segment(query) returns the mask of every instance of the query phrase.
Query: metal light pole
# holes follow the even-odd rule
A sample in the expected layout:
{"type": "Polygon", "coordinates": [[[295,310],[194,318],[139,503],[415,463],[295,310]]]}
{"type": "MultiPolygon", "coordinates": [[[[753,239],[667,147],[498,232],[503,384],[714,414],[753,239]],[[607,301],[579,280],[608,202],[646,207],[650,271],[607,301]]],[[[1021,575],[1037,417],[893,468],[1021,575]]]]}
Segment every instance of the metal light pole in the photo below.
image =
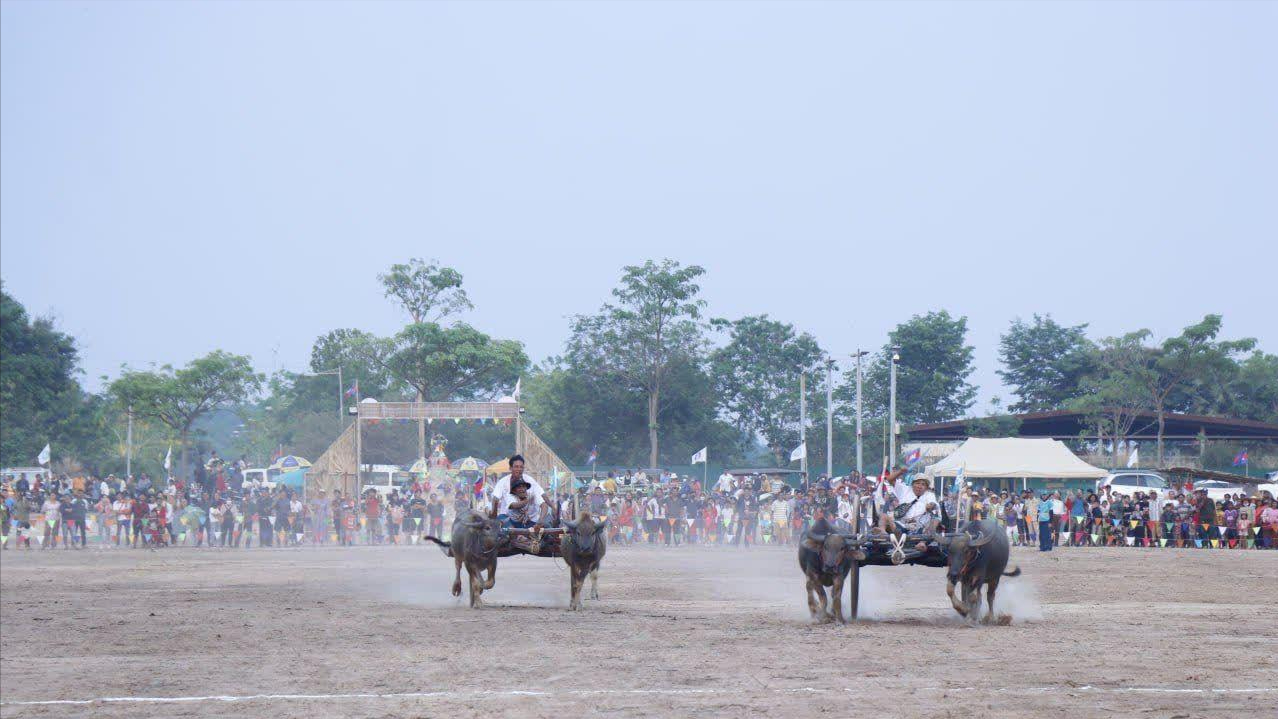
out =
{"type": "Polygon", "coordinates": [[[863,475],[862,432],[862,357],[867,353],[858,349],[855,355],[856,363],[856,468],[858,475],[863,475]]]}
{"type": "Polygon", "coordinates": [[[806,401],[805,390],[806,372],[801,370],[800,377],[800,434],[801,442],[800,446],[803,450],[801,460],[801,471],[804,477],[805,483],[807,480],[807,462],[806,439],[806,401]]]}
{"type": "Polygon", "coordinates": [[[319,375],[334,376],[337,378],[337,408],[339,425],[344,425],[344,395],[342,374],[342,370],[339,366],[336,370],[327,370],[304,373],[299,373],[307,376],[321,376],[319,375]]]}
{"type": "Polygon", "coordinates": [[[132,476],[131,467],[133,436],[133,409],[129,404],[127,416],[126,443],[126,478],[132,476]]]}
{"type": "Polygon", "coordinates": [[[889,434],[889,469],[895,466],[897,429],[896,411],[897,366],[900,359],[900,347],[893,345],[890,368],[890,403],[889,434]]]}
{"type": "Polygon", "coordinates": [[[827,456],[827,460],[826,464],[827,470],[827,478],[833,478],[833,462],[832,458],[833,444],[833,409],[832,405],[833,399],[833,375],[834,363],[833,359],[827,358],[827,389],[826,393],[827,405],[827,413],[826,426],[827,440],[826,444],[827,456]]]}

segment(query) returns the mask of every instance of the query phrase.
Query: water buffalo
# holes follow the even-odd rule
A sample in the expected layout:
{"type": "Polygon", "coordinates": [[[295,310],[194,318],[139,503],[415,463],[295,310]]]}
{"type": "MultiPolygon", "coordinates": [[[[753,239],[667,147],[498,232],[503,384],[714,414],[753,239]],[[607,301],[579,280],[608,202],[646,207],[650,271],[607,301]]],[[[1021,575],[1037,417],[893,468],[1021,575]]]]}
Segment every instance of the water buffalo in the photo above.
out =
{"type": "Polygon", "coordinates": [[[597,580],[600,563],[606,552],[606,531],[607,519],[597,522],[587,512],[583,512],[576,522],[563,521],[563,525],[567,530],[561,540],[560,549],[563,557],[570,570],[570,610],[578,610],[582,608],[581,592],[587,575],[591,578],[591,598],[598,600],[597,580]]]}
{"type": "Polygon", "coordinates": [[[813,619],[822,622],[834,621],[845,623],[841,603],[844,584],[854,563],[865,559],[865,554],[851,535],[837,532],[822,518],[810,528],[799,545],[798,557],[800,566],[806,577],[808,606],[813,619]],[[832,615],[827,608],[827,599],[824,587],[831,587],[832,615]]]}
{"type": "Polygon", "coordinates": [[[1014,577],[1020,574],[1020,568],[1005,572],[1010,553],[1009,543],[1005,533],[993,520],[967,522],[958,533],[945,535],[938,542],[948,550],[947,593],[956,611],[962,616],[975,620],[978,616],[981,602],[980,591],[982,585],[986,586],[988,610],[984,621],[988,623],[994,619],[994,604],[996,591],[1001,578],[1005,576],[1014,577]],[[961,598],[955,596],[955,585],[961,585],[961,598]]]}
{"type": "Polygon", "coordinates": [[[445,554],[455,559],[456,577],[451,589],[453,596],[461,596],[461,568],[466,567],[470,588],[470,607],[475,608],[482,606],[481,593],[494,587],[498,553],[502,541],[500,521],[469,511],[458,515],[453,524],[450,542],[445,542],[431,535],[424,538],[441,546],[445,554]],[[488,571],[487,581],[480,580],[482,571],[488,571]]]}

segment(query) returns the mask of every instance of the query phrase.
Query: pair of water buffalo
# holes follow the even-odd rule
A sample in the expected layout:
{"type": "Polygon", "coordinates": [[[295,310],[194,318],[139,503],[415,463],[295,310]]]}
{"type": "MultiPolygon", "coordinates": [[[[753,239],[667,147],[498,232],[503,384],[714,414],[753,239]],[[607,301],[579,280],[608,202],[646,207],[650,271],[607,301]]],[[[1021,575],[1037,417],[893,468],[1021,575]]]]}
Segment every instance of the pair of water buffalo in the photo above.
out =
{"type": "MultiPolygon", "coordinates": [[[[536,548],[531,551],[513,548],[499,520],[474,512],[466,512],[458,515],[453,524],[450,541],[446,542],[432,536],[424,538],[441,546],[446,554],[454,559],[456,574],[452,589],[453,597],[462,594],[461,571],[465,568],[468,576],[470,606],[474,609],[483,605],[481,598],[483,591],[494,588],[498,557],[516,554],[540,554],[536,548]]],[[[586,577],[591,579],[591,599],[599,599],[597,583],[600,564],[606,552],[606,518],[598,522],[588,513],[583,512],[576,522],[567,521],[561,522],[565,531],[558,537],[560,554],[570,569],[570,610],[582,609],[581,594],[586,577]]]]}
{"type": "MultiPolygon", "coordinates": [[[[947,593],[955,610],[963,617],[975,620],[979,615],[981,587],[986,587],[988,600],[986,622],[993,620],[995,595],[1001,576],[1019,576],[1019,568],[1005,573],[1010,554],[1010,547],[1005,533],[991,520],[967,522],[959,532],[939,536],[936,541],[947,556],[947,593]],[[961,588],[960,597],[955,594],[956,586],[961,588]]],[[[843,587],[854,565],[867,559],[865,548],[870,539],[836,530],[822,519],[811,527],[800,543],[798,557],[800,566],[805,574],[809,609],[814,621],[845,623],[841,606],[843,587]],[[830,587],[830,596],[827,601],[826,587],[830,587]]]]}

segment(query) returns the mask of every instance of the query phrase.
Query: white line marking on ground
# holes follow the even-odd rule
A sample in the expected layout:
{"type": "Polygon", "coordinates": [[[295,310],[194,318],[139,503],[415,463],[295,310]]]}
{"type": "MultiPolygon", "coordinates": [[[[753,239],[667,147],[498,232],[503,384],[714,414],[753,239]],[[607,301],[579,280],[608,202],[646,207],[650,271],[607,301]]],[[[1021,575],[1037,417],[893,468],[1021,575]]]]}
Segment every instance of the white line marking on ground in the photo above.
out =
{"type": "MultiPolygon", "coordinates": [[[[376,693],[283,694],[223,695],[155,697],[104,697],[85,699],[30,700],[0,700],[1,706],[42,706],[65,705],[230,702],[273,701],[317,701],[363,699],[453,699],[611,695],[707,695],[753,693],[759,690],[741,689],[669,689],[599,689],[548,691],[515,690],[503,691],[455,691],[376,693]]],[[[978,691],[1001,693],[1128,693],[1209,694],[1278,693],[1278,687],[1211,688],[1047,686],[1010,688],[946,687],[926,688],[931,691],[978,691]]],[[[763,690],[768,693],[798,693],[863,692],[864,687],[836,689],[801,687],[763,690]]]]}

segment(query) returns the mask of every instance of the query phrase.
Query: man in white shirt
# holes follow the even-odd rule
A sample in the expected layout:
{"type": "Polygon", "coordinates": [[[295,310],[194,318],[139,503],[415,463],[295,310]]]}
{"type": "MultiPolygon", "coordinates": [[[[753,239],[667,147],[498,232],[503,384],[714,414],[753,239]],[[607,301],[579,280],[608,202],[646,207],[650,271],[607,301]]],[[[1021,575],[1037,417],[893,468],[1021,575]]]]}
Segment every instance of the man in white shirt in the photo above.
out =
{"type": "Polygon", "coordinates": [[[931,491],[930,483],[925,477],[916,476],[909,484],[897,478],[891,488],[898,501],[898,509],[903,506],[907,507],[905,513],[898,521],[892,512],[883,512],[882,517],[886,531],[894,533],[898,530],[912,534],[929,533],[934,529],[935,515],[939,508],[935,494],[931,491]]]}
{"type": "Polygon", "coordinates": [[[731,492],[734,488],[734,476],[725,471],[719,478],[714,488],[715,491],[726,493],[731,492]]]}
{"type": "Polygon", "coordinates": [[[509,460],[510,474],[503,476],[491,489],[492,508],[490,516],[498,518],[508,527],[528,528],[534,525],[545,526],[551,518],[551,506],[547,503],[544,491],[539,484],[524,476],[524,459],[519,455],[515,455],[509,460]],[[526,498],[521,499],[516,484],[527,483],[526,498]]]}

